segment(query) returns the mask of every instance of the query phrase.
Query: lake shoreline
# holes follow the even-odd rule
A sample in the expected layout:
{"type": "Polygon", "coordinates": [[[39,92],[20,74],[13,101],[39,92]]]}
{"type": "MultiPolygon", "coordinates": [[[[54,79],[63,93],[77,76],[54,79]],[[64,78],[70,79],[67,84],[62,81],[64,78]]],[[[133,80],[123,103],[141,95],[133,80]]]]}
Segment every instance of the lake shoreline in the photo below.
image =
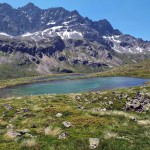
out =
{"type": "Polygon", "coordinates": [[[64,94],[75,93],[90,92],[94,92],[106,90],[125,88],[135,87],[138,86],[145,85],[147,84],[145,83],[150,81],[150,79],[137,78],[133,77],[97,77],[95,78],[86,78],[80,79],[82,78],[66,79],[58,79],[43,81],[36,82],[25,84],[26,83],[22,84],[15,85],[11,87],[7,87],[0,90],[1,95],[5,95],[1,97],[21,96],[25,96],[45,94],[64,94]]]}
{"type": "MultiPolygon", "coordinates": [[[[124,77],[137,78],[146,79],[150,79],[150,78],[133,76],[108,76],[110,75],[106,76],[96,76],[88,75],[86,76],[73,78],[63,79],[54,78],[52,79],[42,79],[40,80],[38,79],[44,76],[39,76],[35,78],[33,78],[31,77],[30,79],[26,79],[30,77],[25,78],[10,79],[6,80],[0,80],[0,90],[2,89],[15,87],[18,86],[31,84],[38,83],[49,82],[59,80],[75,80],[80,79],[78,80],[84,79],[97,78],[101,78],[99,77],[103,78],[106,77],[104,78],[109,77],[124,77]],[[11,81],[9,80],[16,82],[13,80],[21,80],[19,79],[23,80],[21,82],[10,85],[9,86],[9,82],[7,85],[7,81],[11,81]],[[6,82],[4,86],[1,86],[1,82],[6,82]]],[[[69,76],[74,76],[74,74],[69,74],[69,76]]],[[[62,75],[64,76],[68,76],[68,74],[64,74],[66,75],[62,75]]],[[[49,76],[51,77],[51,75],[47,76],[46,74],[46,77],[50,77],[49,76]]],[[[57,76],[56,74],[55,76],[57,77],[57,76]]],[[[61,75],[58,75],[58,77],[59,76],[61,75]]]]}

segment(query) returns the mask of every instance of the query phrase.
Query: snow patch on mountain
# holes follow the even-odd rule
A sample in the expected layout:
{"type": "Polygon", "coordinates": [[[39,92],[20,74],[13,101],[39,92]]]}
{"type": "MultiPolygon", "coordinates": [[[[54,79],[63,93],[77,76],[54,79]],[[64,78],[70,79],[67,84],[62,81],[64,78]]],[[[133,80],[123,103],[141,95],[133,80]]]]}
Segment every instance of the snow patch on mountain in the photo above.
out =
{"type": "Polygon", "coordinates": [[[131,53],[135,54],[142,53],[145,51],[149,51],[148,50],[141,47],[140,46],[138,43],[139,42],[135,39],[131,38],[131,36],[123,35],[117,35],[115,36],[103,36],[104,39],[113,43],[112,49],[115,51],[119,53],[131,53]]]}
{"type": "Polygon", "coordinates": [[[49,37],[52,37],[59,36],[63,39],[83,39],[83,37],[82,33],[75,30],[73,31],[61,30],[57,30],[63,27],[61,26],[56,26],[58,27],[54,27],[47,29],[45,29],[45,30],[33,33],[29,33],[29,32],[25,34],[24,34],[20,37],[28,37],[36,41],[40,40],[41,39],[45,39],[49,37]]]}
{"type": "Polygon", "coordinates": [[[31,36],[34,34],[32,33],[26,32],[28,33],[23,34],[22,37],[26,37],[31,36]]]}
{"type": "Polygon", "coordinates": [[[1,32],[0,35],[5,36],[11,37],[13,36],[6,34],[8,33],[1,32]]]}
{"type": "Polygon", "coordinates": [[[119,39],[120,36],[103,36],[104,39],[107,39],[116,43],[121,43],[121,41],[119,39]]]}
{"type": "Polygon", "coordinates": [[[55,31],[56,30],[60,29],[64,26],[57,26],[50,28],[55,31]]]}
{"type": "Polygon", "coordinates": [[[57,34],[63,39],[82,39],[83,37],[82,33],[80,32],[75,31],[69,32],[70,31],[65,31],[63,32],[58,32],[57,34]]]}
{"type": "Polygon", "coordinates": [[[47,25],[53,25],[57,23],[55,22],[51,22],[47,23],[47,25]]]}
{"type": "Polygon", "coordinates": [[[140,53],[143,52],[143,49],[139,47],[136,48],[140,53]]]}

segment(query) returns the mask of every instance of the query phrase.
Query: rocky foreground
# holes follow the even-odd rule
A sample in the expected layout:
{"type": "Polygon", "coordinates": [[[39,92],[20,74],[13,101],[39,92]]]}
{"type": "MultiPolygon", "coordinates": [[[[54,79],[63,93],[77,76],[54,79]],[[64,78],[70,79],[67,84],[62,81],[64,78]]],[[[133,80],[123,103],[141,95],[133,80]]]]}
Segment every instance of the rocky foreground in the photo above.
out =
{"type": "Polygon", "coordinates": [[[1,99],[0,102],[0,149],[6,150],[7,149],[23,149],[62,150],[78,150],[76,149],[85,150],[89,149],[118,150],[149,150],[150,142],[150,85],[133,88],[91,93],[74,94],[64,95],[47,95],[24,97],[1,99]]]}

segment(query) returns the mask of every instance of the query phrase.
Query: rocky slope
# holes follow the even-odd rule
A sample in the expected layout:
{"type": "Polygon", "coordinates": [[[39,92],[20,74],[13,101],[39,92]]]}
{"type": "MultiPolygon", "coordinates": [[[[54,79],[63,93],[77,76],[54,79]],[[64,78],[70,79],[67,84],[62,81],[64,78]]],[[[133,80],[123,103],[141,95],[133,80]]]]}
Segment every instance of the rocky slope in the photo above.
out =
{"type": "Polygon", "coordinates": [[[150,57],[150,42],[139,39],[129,35],[125,35],[118,30],[113,28],[107,20],[93,21],[86,17],[87,18],[82,17],[77,11],[68,11],[63,8],[51,8],[43,10],[34,5],[35,4],[30,3],[23,7],[16,9],[7,4],[5,3],[0,5],[0,66],[9,65],[13,63],[18,66],[18,61],[16,64],[16,60],[20,59],[21,67],[25,68],[30,72],[31,70],[37,72],[41,74],[45,74],[53,72],[84,72],[99,71],[103,70],[131,62],[134,63],[150,57]],[[12,56],[16,58],[12,60],[12,56]],[[24,67],[25,64],[29,67],[24,67]]]}

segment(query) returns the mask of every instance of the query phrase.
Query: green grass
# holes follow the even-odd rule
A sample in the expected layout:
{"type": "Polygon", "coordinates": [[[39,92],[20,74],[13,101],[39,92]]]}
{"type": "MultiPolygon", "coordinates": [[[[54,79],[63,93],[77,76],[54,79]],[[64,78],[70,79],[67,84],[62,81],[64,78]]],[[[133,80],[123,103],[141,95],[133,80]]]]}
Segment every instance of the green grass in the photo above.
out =
{"type": "Polygon", "coordinates": [[[1,114],[0,121],[0,149],[5,150],[9,149],[20,150],[34,149],[51,150],[89,150],[89,138],[100,138],[100,143],[96,150],[149,150],[150,142],[150,124],[148,123],[142,125],[137,122],[141,120],[150,120],[150,109],[145,113],[139,113],[130,111],[126,112],[124,110],[126,99],[119,100],[117,94],[127,95],[131,97],[135,96],[136,92],[140,90],[150,98],[150,86],[146,85],[148,86],[143,87],[139,87],[124,89],[115,90],[116,94],[111,91],[97,92],[77,94],[59,95],[47,95],[31,96],[2,99],[0,101],[0,112],[3,116],[1,114]],[[13,131],[17,132],[23,129],[27,129],[29,130],[28,134],[13,138],[8,137],[7,133],[9,129],[6,127],[11,123],[14,127],[13,131]],[[73,126],[69,128],[64,127],[62,123],[64,121],[72,122],[71,123],[73,126]],[[68,133],[67,139],[58,139],[58,136],[64,132],[68,133]],[[52,132],[46,135],[44,131],[46,127],[51,127],[52,132]],[[7,110],[3,107],[4,103],[9,105],[13,108],[11,110],[7,110]],[[93,111],[97,108],[101,109],[106,108],[107,110],[103,112],[97,112],[93,111]],[[136,117],[138,121],[136,122],[131,120],[132,115],[136,117]],[[57,113],[63,113],[62,117],[58,118],[56,116],[57,113]],[[109,101],[113,101],[113,104],[109,105],[109,101]],[[84,110],[79,108],[84,107],[84,110]]]}
{"type": "Polygon", "coordinates": [[[14,79],[22,77],[22,78],[25,77],[33,77],[39,75],[36,71],[32,70],[29,71],[28,68],[32,67],[29,65],[19,66],[21,65],[6,64],[2,64],[4,65],[0,65],[0,74],[1,80],[4,79],[14,79]]]}
{"type": "Polygon", "coordinates": [[[31,76],[30,77],[34,76],[39,75],[33,68],[35,68],[35,63],[31,62],[29,58],[25,55],[18,52],[19,53],[15,52],[11,53],[11,54],[0,52],[0,59],[1,57],[0,66],[0,80],[9,79],[11,79],[23,77],[27,77],[31,76]]]}
{"type": "Polygon", "coordinates": [[[123,66],[119,66],[121,67],[114,68],[110,70],[102,72],[89,75],[89,77],[100,77],[115,76],[122,76],[135,77],[150,78],[150,60],[146,60],[148,61],[144,61],[136,64],[130,64],[123,66]]]}
{"type": "Polygon", "coordinates": [[[63,78],[61,79],[60,77],[66,76],[77,75],[73,73],[71,74],[55,74],[45,75],[30,77],[19,78],[11,79],[0,80],[0,89],[3,88],[10,87],[18,85],[27,84],[38,82],[43,82],[55,80],[63,80],[63,78]]]}

